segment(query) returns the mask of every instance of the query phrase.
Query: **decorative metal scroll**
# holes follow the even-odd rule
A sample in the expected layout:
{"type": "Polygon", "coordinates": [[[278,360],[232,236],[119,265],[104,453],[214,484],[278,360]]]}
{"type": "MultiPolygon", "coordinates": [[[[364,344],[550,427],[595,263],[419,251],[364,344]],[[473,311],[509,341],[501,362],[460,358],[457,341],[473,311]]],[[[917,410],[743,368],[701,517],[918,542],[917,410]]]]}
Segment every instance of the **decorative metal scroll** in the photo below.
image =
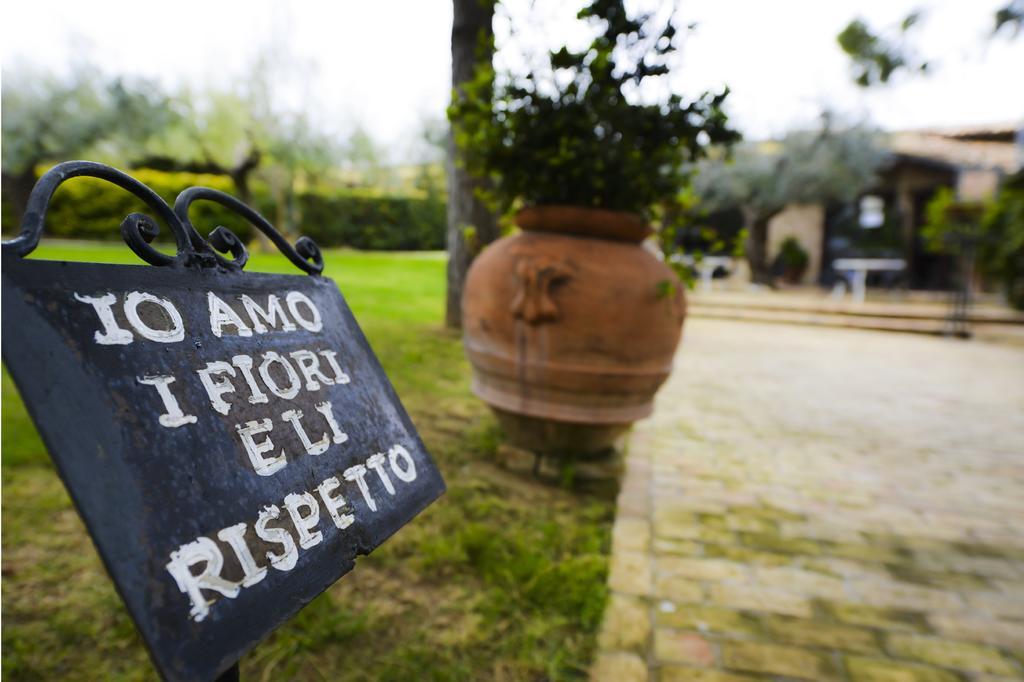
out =
{"type": "Polygon", "coordinates": [[[163,253],[150,245],[160,234],[159,224],[151,216],[141,213],[130,213],[120,224],[121,234],[128,247],[145,262],[155,266],[210,267],[238,271],[244,268],[248,260],[248,252],[242,240],[227,227],[218,226],[204,239],[194,227],[188,215],[189,209],[194,202],[202,200],[215,202],[241,216],[262,233],[298,268],[312,275],[319,275],[324,267],[321,251],[314,241],[307,237],[299,237],[294,246],[254,209],[228,194],[207,187],[190,187],[179,194],[172,208],[149,187],[123,172],[105,164],[88,161],[69,161],[57,165],[43,175],[32,190],[18,236],[2,243],[3,250],[23,257],[29,255],[37,246],[43,233],[47,209],[55,191],[63,182],[76,177],[93,177],[108,181],[124,189],[143,201],[170,230],[174,238],[177,251],[174,256],[163,253]],[[230,253],[231,259],[226,258],[220,253],[230,253]]]}

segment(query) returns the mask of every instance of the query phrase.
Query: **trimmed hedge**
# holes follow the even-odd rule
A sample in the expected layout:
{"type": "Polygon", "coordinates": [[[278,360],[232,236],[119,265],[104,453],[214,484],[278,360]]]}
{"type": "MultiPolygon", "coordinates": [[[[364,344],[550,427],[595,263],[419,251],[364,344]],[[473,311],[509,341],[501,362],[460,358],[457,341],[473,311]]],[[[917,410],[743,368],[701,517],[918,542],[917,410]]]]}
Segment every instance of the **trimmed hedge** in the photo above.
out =
{"type": "Polygon", "coordinates": [[[446,216],[446,204],[438,199],[391,196],[372,196],[353,193],[321,194],[307,193],[298,197],[302,219],[302,232],[323,246],[340,245],[369,250],[435,250],[445,248],[446,216]]]}
{"type": "MultiPolygon", "coordinates": [[[[368,191],[346,190],[331,192],[304,192],[295,197],[300,214],[300,233],[313,238],[321,247],[340,246],[369,250],[433,250],[445,248],[446,206],[442,198],[434,197],[376,195],[368,191]]],[[[92,178],[75,178],[64,183],[56,192],[48,210],[45,235],[56,237],[101,240],[120,240],[119,226],[124,217],[135,211],[154,215],[144,203],[122,189],[104,181],[92,178]]],[[[232,182],[223,176],[136,169],[130,173],[171,204],[179,192],[189,186],[200,185],[234,194],[232,182]]],[[[226,225],[247,242],[254,239],[255,231],[246,222],[213,202],[204,201],[193,204],[189,215],[197,230],[205,235],[218,225],[226,225]]],[[[253,206],[273,222],[274,208],[266,193],[257,189],[253,206]]],[[[18,228],[5,201],[3,220],[5,233],[14,234],[18,228]]],[[[161,241],[172,241],[166,227],[161,225],[161,241]]]]}

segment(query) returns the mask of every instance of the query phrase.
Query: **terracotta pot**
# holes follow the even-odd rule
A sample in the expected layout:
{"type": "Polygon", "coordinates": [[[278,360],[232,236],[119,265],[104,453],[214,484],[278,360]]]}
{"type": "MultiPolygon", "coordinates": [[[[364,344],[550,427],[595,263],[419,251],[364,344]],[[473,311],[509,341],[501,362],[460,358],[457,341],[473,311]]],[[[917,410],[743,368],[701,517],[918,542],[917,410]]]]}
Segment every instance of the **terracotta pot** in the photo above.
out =
{"type": "Polygon", "coordinates": [[[464,346],[473,368],[473,391],[497,412],[514,444],[539,452],[593,452],[608,448],[630,423],[651,413],[655,394],[670,372],[685,313],[684,289],[672,270],[640,244],[651,230],[637,215],[586,208],[547,206],[524,209],[516,217],[524,231],[491,244],[477,257],[469,271],[463,297],[464,346]]]}
{"type": "Polygon", "coordinates": [[[795,285],[800,284],[802,281],[807,268],[806,264],[798,266],[785,266],[782,277],[784,282],[788,284],[795,285]]]}

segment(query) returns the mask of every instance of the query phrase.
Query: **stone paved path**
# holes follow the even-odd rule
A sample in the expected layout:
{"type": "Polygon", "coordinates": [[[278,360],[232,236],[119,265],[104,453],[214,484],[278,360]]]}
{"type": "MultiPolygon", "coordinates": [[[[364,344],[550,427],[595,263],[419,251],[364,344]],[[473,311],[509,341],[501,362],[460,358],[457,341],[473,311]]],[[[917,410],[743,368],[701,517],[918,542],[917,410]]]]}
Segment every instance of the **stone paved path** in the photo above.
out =
{"type": "Polygon", "coordinates": [[[610,600],[591,677],[598,681],[642,680],[726,682],[761,679],[848,680],[855,682],[943,682],[1024,679],[1024,349],[907,335],[691,319],[674,374],[660,394],[655,416],[639,425],[632,436],[614,533],[610,600]]]}

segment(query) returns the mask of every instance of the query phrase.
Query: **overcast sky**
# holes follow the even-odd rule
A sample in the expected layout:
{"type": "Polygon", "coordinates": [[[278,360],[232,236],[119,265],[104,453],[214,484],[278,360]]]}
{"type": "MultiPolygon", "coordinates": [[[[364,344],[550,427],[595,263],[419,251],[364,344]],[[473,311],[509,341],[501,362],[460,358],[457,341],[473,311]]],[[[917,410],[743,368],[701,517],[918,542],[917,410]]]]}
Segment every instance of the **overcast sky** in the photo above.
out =
{"type": "MultiPolygon", "coordinates": [[[[278,0],[177,0],[173,3],[109,0],[3,2],[0,14],[0,50],[4,75],[28,62],[60,70],[86,58],[106,70],[161,78],[168,84],[224,84],[241,76],[256,54],[272,45],[291,54],[300,75],[285,76],[276,84],[282,100],[303,107],[340,134],[360,122],[380,141],[399,149],[424,118],[442,116],[449,92],[451,5],[447,0],[278,0]]],[[[766,137],[812,120],[824,105],[892,130],[1014,121],[1024,119],[1024,38],[987,40],[994,10],[1003,0],[679,0],[675,12],[684,23],[697,22],[697,32],[687,37],[671,85],[685,94],[730,85],[729,112],[747,136],[766,137]],[[847,62],[834,37],[850,19],[862,15],[873,27],[894,24],[918,6],[928,11],[917,35],[920,53],[934,62],[934,75],[904,80],[870,93],[851,85],[847,62]]],[[[549,0],[508,0],[507,9],[525,44],[542,45],[582,36],[572,20],[578,3],[549,0]]],[[[507,21],[498,20],[498,36],[507,35],[507,21]]],[[[510,49],[501,60],[515,61],[510,49]]]]}

